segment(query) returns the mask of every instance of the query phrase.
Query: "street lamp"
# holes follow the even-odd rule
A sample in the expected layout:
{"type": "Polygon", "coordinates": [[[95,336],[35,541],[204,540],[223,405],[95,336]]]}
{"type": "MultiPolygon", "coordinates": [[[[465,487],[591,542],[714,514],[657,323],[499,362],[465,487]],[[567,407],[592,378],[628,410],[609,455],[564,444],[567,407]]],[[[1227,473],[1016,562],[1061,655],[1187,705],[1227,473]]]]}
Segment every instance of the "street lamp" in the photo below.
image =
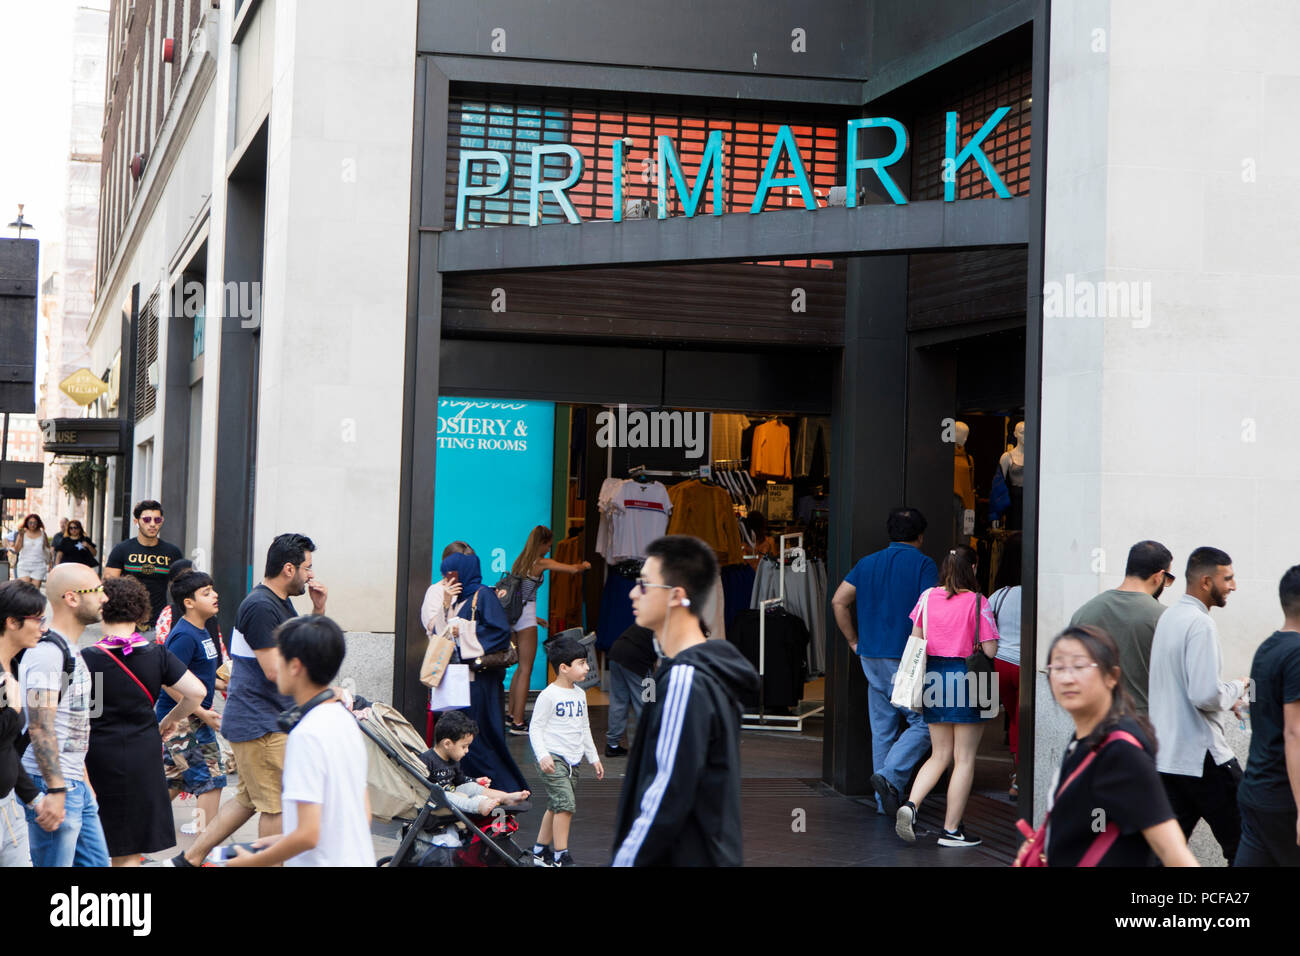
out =
{"type": "Polygon", "coordinates": [[[16,220],[8,224],[8,228],[15,228],[19,231],[17,238],[21,239],[22,235],[22,230],[25,228],[35,229],[33,225],[25,221],[23,214],[24,204],[18,203],[18,214],[16,220]]]}

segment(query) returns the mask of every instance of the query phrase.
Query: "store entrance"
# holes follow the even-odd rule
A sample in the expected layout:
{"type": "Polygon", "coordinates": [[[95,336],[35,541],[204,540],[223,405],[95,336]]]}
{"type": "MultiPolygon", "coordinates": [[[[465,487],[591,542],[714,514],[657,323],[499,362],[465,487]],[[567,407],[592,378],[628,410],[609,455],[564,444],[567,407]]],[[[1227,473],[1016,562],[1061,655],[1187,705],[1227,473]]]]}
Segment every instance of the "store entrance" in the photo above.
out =
{"type": "MultiPolygon", "coordinates": [[[[753,728],[806,735],[819,754],[828,626],[827,564],[831,523],[832,428],[829,385],[836,356],[827,350],[728,352],[453,340],[443,342],[434,549],[464,536],[483,556],[485,579],[512,566],[532,526],[545,525],[553,532],[552,559],[567,566],[591,562],[586,574],[549,574],[538,600],[539,642],[571,628],[595,637],[603,680],[587,692],[593,706],[610,704],[607,653],[633,623],[630,596],[649,541],[663,534],[691,533],[712,545],[720,567],[715,598],[702,615],[712,638],[733,640],[764,675],[761,696],[743,702],[753,728]],[[548,422],[546,432],[527,427],[528,440],[467,442],[454,435],[487,428],[465,422],[476,415],[548,422]],[[508,485],[513,502],[530,513],[476,522],[474,515],[503,508],[468,503],[475,493],[500,501],[508,485]],[[513,370],[508,380],[495,376],[497,367],[513,370]],[[544,481],[549,499],[537,493],[544,481]]],[[[541,649],[527,682],[535,693],[549,681],[541,649]]]]}

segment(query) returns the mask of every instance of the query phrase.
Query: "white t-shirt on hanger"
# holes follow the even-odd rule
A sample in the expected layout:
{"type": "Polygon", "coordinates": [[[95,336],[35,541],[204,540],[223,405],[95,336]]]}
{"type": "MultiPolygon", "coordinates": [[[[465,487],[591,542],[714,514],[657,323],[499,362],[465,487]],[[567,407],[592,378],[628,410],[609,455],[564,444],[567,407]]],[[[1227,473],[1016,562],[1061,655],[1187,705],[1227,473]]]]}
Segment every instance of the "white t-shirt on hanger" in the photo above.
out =
{"type": "Polygon", "coordinates": [[[613,528],[619,512],[615,500],[620,489],[627,479],[610,477],[604,480],[599,491],[597,505],[600,516],[600,520],[597,535],[596,551],[608,560],[610,559],[613,540],[613,528]]]}
{"type": "Polygon", "coordinates": [[[613,523],[613,538],[609,560],[618,561],[644,557],[649,543],[666,533],[672,504],[664,484],[657,481],[642,484],[634,480],[626,480],[615,497],[615,504],[621,513],[613,523]]]}

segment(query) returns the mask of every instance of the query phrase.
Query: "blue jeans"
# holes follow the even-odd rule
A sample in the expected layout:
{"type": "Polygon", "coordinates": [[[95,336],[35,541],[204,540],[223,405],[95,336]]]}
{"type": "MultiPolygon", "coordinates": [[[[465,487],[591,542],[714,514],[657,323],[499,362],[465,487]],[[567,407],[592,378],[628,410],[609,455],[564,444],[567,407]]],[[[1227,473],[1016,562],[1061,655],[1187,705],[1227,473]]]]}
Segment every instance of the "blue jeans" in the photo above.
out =
{"type": "Polygon", "coordinates": [[[874,773],[879,773],[898,790],[903,800],[907,799],[906,786],[912,771],[930,746],[929,732],[921,713],[904,708],[896,708],[890,702],[894,676],[900,664],[900,659],[861,657],[860,661],[868,683],[868,708],[872,738],[872,764],[874,773]],[[905,717],[907,727],[900,733],[899,716],[905,717]]]}
{"type": "MultiPolygon", "coordinates": [[[[47,832],[37,824],[35,811],[25,807],[32,864],[36,867],[110,867],[110,859],[99,817],[99,805],[84,781],[66,781],[64,822],[53,832],[47,832]]],[[[31,774],[32,780],[41,791],[46,790],[43,778],[37,774],[31,774]]]]}
{"type": "Polygon", "coordinates": [[[645,704],[642,699],[643,687],[642,678],[638,678],[635,674],[611,659],[609,663],[610,683],[610,706],[608,718],[607,739],[608,746],[617,746],[622,739],[627,725],[627,712],[630,703],[639,721],[645,704]]]}

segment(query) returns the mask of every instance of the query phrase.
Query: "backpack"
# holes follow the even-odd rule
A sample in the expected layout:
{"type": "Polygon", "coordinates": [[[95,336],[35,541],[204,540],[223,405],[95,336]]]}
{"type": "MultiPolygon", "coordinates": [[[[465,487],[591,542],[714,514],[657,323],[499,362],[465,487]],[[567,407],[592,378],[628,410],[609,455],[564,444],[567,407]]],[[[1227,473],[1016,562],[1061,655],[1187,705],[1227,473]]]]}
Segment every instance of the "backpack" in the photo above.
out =
{"type": "MultiPolygon", "coordinates": [[[[70,684],[75,673],[76,663],[67,642],[61,635],[51,631],[47,631],[41,635],[38,643],[51,643],[57,646],[62,654],[64,679],[61,683],[58,693],[58,701],[61,702],[65,688],[70,684]]],[[[26,649],[22,649],[13,657],[11,665],[15,674],[26,649]]]]}
{"type": "Polygon", "coordinates": [[[502,606],[505,611],[507,620],[512,629],[522,616],[524,604],[522,593],[523,578],[512,574],[507,574],[498,581],[494,588],[502,606]]]}

